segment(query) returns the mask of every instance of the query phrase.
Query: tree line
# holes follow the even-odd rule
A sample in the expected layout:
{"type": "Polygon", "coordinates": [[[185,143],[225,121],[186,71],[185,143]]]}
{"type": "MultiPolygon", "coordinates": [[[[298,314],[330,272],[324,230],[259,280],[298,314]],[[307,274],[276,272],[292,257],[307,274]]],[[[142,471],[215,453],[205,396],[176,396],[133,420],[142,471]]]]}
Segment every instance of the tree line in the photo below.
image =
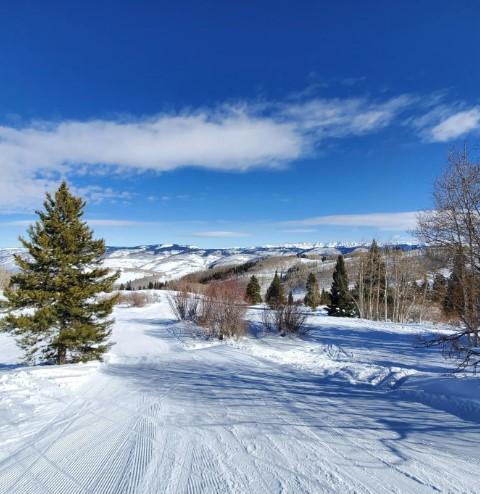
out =
{"type": "Polygon", "coordinates": [[[128,281],[125,283],[121,283],[118,288],[121,291],[147,290],[161,290],[166,289],[168,285],[167,282],[164,282],[156,280],[154,281],[150,281],[145,284],[141,284],[141,282],[128,281]]]}

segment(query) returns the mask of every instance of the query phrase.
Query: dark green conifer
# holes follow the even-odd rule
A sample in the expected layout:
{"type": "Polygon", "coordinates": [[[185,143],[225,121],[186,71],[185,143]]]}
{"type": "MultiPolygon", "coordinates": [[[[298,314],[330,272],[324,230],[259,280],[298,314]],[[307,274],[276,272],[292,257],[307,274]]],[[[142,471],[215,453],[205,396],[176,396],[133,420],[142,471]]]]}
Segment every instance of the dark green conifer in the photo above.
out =
{"type": "Polygon", "coordinates": [[[288,302],[287,300],[288,305],[293,305],[294,303],[293,293],[290,289],[288,297],[288,302]]]}
{"type": "Polygon", "coordinates": [[[462,255],[456,255],[454,261],[453,268],[450,276],[448,279],[443,306],[444,313],[448,316],[458,316],[464,313],[465,305],[465,298],[463,286],[464,270],[464,263],[462,255]]]}
{"type": "Polygon", "coordinates": [[[82,219],[85,202],[80,198],[73,196],[64,181],[53,197],[47,193],[43,211],[36,211],[40,219],[28,229],[29,240],[19,239],[28,252],[28,258],[18,255],[14,258],[20,271],[12,277],[10,286],[5,292],[8,302],[8,311],[2,325],[4,329],[17,337],[18,343],[25,353],[26,360],[31,363],[53,361],[59,364],[100,359],[111,345],[108,341],[112,322],[109,317],[117,300],[116,296],[103,296],[111,291],[119,274],[110,275],[109,270],[101,266],[101,259],[105,252],[104,240],[94,240],[92,231],[82,219]]]}
{"type": "Polygon", "coordinates": [[[338,256],[337,261],[333,275],[333,281],[331,291],[331,301],[328,307],[328,314],[333,316],[346,317],[354,317],[356,314],[355,304],[349,291],[349,287],[348,276],[345,267],[344,259],[342,255],[338,256]]]}
{"type": "Polygon", "coordinates": [[[266,303],[272,306],[276,306],[280,305],[285,304],[285,296],[283,287],[279,276],[277,270],[273,279],[267,291],[265,299],[266,303]]]}
{"type": "Polygon", "coordinates": [[[307,280],[306,287],[306,295],[304,301],[305,305],[309,306],[314,311],[320,303],[320,294],[318,285],[317,280],[314,273],[310,273],[307,280]]]}
{"type": "Polygon", "coordinates": [[[245,299],[249,304],[254,305],[258,304],[262,302],[261,292],[261,288],[257,278],[255,275],[252,275],[246,289],[245,299]]]}

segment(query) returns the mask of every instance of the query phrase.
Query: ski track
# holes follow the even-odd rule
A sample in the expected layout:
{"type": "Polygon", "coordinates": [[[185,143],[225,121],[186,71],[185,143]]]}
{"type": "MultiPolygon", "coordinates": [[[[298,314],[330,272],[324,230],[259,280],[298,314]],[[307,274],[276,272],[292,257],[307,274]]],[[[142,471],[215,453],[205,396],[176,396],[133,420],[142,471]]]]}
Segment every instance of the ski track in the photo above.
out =
{"type": "MultiPolygon", "coordinates": [[[[170,328],[167,320],[140,317],[140,310],[129,316],[126,311],[120,321],[123,327],[129,322],[137,327],[136,337],[146,339],[149,356],[122,354],[103,365],[76,393],[76,398],[64,402],[63,409],[52,418],[46,409],[44,426],[36,433],[26,437],[0,464],[0,494],[44,494],[271,493],[469,493],[480,492],[476,474],[480,465],[479,457],[468,454],[480,440],[478,424],[467,422],[446,412],[408,401],[381,386],[356,386],[334,378],[324,378],[278,363],[266,360],[229,345],[211,345],[196,349],[186,348],[175,328],[170,328]],[[429,435],[427,425],[421,421],[445,424],[444,436],[436,431],[429,435]],[[471,448],[464,452],[459,446],[464,438],[471,448]],[[155,344],[162,345],[155,354],[155,344]]],[[[10,419],[7,425],[15,435],[16,423],[10,419]]]]}

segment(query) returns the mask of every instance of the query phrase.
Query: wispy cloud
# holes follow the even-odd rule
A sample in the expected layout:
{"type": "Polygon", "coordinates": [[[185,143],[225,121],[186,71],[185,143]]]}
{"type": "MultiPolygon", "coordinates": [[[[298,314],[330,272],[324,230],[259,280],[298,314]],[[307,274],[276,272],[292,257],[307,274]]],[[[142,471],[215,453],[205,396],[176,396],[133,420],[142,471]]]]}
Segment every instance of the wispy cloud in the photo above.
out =
{"type": "Polygon", "coordinates": [[[203,238],[235,238],[248,237],[252,234],[242,232],[226,231],[202,231],[200,232],[195,232],[191,234],[192,237],[203,238]]]}
{"type": "MultiPolygon", "coordinates": [[[[115,219],[88,219],[84,220],[91,226],[112,227],[120,227],[140,225],[157,224],[157,222],[151,222],[131,220],[115,219]]],[[[30,225],[36,222],[37,218],[27,220],[17,220],[2,222],[0,222],[0,225],[11,226],[20,226],[25,227],[30,225]]]]}
{"type": "MultiPolygon", "coordinates": [[[[412,104],[412,97],[402,95],[391,99],[375,100],[369,98],[325,99],[311,97],[307,100],[291,100],[286,102],[248,103],[170,114],[163,114],[140,119],[38,122],[22,127],[0,126],[0,167],[3,173],[0,185],[0,212],[30,210],[39,203],[45,192],[56,187],[60,178],[83,174],[104,173],[106,169],[143,171],[166,171],[188,166],[227,171],[244,171],[256,167],[279,167],[308,155],[325,139],[338,138],[378,131],[393,122],[399,114],[412,104]]],[[[99,201],[116,197],[118,193],[110,189],[90,188],[82,191],[90,200],[99,201]]],[[[129,200],[128,192],[119,198],[129,200]]]]}
{"type": "Polygon", "coordinates": [[[280,231],[283,233],[315,233],[318,231],[314,229],[300,228],[292,228],[290,229],[284,229],[280,231]]]}
{"type": "Polygon", "coordinates": [[[332,99],[312,99],[298,103],[289,103],[280,105],[279,114],[288,120],[296,122],[297,127],[303,131],[313,133],[316,140],[320,139],[345,137],[351,135],[360,135],[379,130],[387,126],[403,111],[412,105],[415,100],[411,95],[401,95],[397,97],[381,101],[377,101],[364,98],[332,99]]]}
{"type": "Polygon", "coordinates": [[[19,226],[26,227],[34,223],[35,223],[36,220],[34,219],[30,220],[21,220],[9,221],[1,222],[0,224],[4,226],[19,226]]]}
{"type": "Polygon", "coordinates": [[[360,227],[371,227],[386,231],[404,231],[413,229],[416,225],[418,212],[415,211],[411,212],[381,213],[334,215],[321,216],[291,221],[283,222],[282,225],[301,226],[317,226],[322,225],[337,226],[360,227]]]}
{"type": "Polygon", "coordinates": [[[156,224],[153,222],[148,222],[131,220],[111,219],[86,219],[87,223],[91,226],[112,227],[116,227],[133,226],[137,225],[156,224]]]}
{"type": "Polygon", "coordinates": [[[469,110],[461,111],[450,116],[436,125],[431,130],[431,139],[438,142],[443,142],[456,139],[474,130],[480,129],[480,107],[476,107],[469,110]]]}
{"type": "MultiPolygon", "coordinates": [[[[175,199],[180,200],[188,199],[190,196],[187,194],[178,194],[173,196],[169,195],[164,195],[160,197],[161,200],[167,202],[175,199]]],[[[156,199],[156,197],[154,195],[152,200],[156,199]]]]}
{"type": "Polygon", "coordinates": [[[470,106],[462,101],[446,102],[446,93],[439,93],[429,98],[427,98],[423,105],[425,110],[406,119],[406,124],[411,126],[418,131],[424,140],[432,142],[446,142],[460,138],[471,132],[480,130],[480,106],[470,106]]]}
{"type": "MultiPolygon", "coordinates": [[[[480,129],[480,106],[468,106],[461,102],[446,103],[446,93],[439,93],[423,99],[413,95],[403,94],[388,98],[374,98],[367,96],[351,98],[318,98],[311,92],[281,101],[247,102],[133,119],[101,119],[82,121],[34,122],[22,127],[0,126],[0,167],[2,174],[0,185],[0,213],[28,211],[38,206],[46,191],[54,189],[61,178],[100,173],[110,170],[121,172],[167,171],[183,167],[197,167],[223,171],[244,171],[257,167],[281,167],[311,155],[329,140],[363,135],[380,131],[396,123],[406,123],[426,141],[444,142],[480,129]]],[[[98,187],[88,187],[77,190],[90,201],[128,201],[133,197],[131,193],[98,187]]],[[[159,195],[158,200],[166,201],[183,196],[159,195]]],[[[147,200],[154,201],[157,197],[151,195],[147,200]]]]}

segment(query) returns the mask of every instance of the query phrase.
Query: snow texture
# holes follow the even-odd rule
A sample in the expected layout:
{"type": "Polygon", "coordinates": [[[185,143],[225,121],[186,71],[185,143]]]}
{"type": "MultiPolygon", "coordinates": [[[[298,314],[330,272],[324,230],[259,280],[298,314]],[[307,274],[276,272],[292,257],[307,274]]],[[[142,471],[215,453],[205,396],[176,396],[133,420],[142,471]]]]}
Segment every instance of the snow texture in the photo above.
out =
{"type": "Polygon", "coordinates": [[[426,325],[398,325],[327,317],[319,311],[308,318],[308,332],[300,338],[283,338],[261,332],[259,307],[250,311],[252,335],[236,341],[220,342],[201,338],[195,326],[174,322],[164,295],[161,291],[160,301],[143,308],[117,308],[113,347],[105,363],[62,366],[23,367],[18,364],[19,356],[9,336],[0,335],[0,493],[327,493],[426,493],[430,492],[479,493],[478,469],[480,465],[480,380],[473,376],[453,376],[438,350],[417,347],[417,335],[433,331],[426,325]]]}

